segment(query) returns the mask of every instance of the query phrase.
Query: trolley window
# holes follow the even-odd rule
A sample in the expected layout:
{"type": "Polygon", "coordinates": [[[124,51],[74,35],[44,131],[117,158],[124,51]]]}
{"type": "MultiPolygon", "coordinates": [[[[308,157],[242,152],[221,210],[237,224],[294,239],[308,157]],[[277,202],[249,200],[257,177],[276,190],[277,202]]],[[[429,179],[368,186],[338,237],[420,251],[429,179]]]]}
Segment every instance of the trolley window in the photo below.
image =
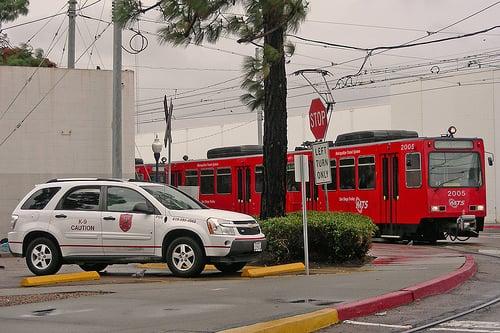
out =
{"type": "Polygon", "coordinates": [[[181,172],[177,171],[173,172],[172,171],[171,180],[170,186],[171,185],[175,187],[182,186],[182,176],[181,172]]]}
{"type": "Polygon", "coordinates": [[[208,169],[204,170],[201,170],[200,187],[200,193],[203,194],[214,194],[214,170],[212,169],[208,169]]]}
{"type": "Polygon", "coordinates": [[[294,164],[288,164],[287,167],[286,177],[287,187],[287,191],[290,192],[298,192],[300,187],[298,182],[295,181],[295,177],[294,164]]]}
{"type": "Polygon", "coordinates": [[[482,185],[482,180],[480,158],[478,153],[448,152],[435,152],[429,154],[429,183],[431,187],[478,187],[482,185]]]}
{"type": "Polygon", "coordinates": [[[164,171],[160,170],[159,172],[158,170],[158,182],[164,184],[166,183],[166,175],[164,171]]]}
{"type": "Polygon", "coordinates": [[[198,186],[198,171],[196,170],[186,170],[185,173],[185,185],[188,186],[198,186]]]}
{"type": "Polygon", "coordinates": [[[231,169],[229,168],[226,168],[222,169],[217,169],[217,193],[222,194],[226,194],[231,193],[232,188],[231,173],[231,169]]]}
{"type": "Polygon", "coordinates": [[[262,166],[256,166],[255,169],[255,191],[259,193],[261,193],[263,189],[263,173],[264,167],[262,166]]]}
{"type": "Polygon", "coordinates": [[[406,188],[417,188],[421,187],[422,182],[421,161],[421,157],[420,153],[407,153],[406,156],[406,188]]]}
{"type": "Polygon", "coordinates": [[[330,160],[331,176],[332,183],[327,184],[327,190],[330,191],[335,191],[337,188],[337,184],[336,180],[337,172],[336,160],[330,160]]]}
{"type": "Polygon", "coordinates": [[[340,180],[340,189],[347,190],[355,188],[355,158],[343,158],[345,159],[340,159],[339,164],[340,168],[339,172],[340,180]]]}
{"type": "Polygon", "coordinates": [[[358,158],[358,189],[375,189],[375,156],[362,156],[358,158]]]}

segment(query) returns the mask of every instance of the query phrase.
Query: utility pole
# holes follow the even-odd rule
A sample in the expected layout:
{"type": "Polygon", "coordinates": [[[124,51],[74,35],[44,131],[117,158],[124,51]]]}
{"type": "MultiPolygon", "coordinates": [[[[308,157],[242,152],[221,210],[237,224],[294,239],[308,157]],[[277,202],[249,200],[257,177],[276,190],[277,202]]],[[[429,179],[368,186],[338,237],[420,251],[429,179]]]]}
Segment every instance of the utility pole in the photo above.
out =
{"type": "MultiPolygon", "coordinates": [[[[258,141],[258,145],[263,145],[263,135],[262,131],[263,125],[262,127],[263,116],[263,112],[262,107],[259,107],[257,110],[257,123],[258,141]]],[[[258,57],[258,48],[255,48],[255,58],[257,61],[258,57]]]]}
{"type": "Polygon", "coordinates": [[[67,64],[68,69],[73,69],[75,66],[75,26],[76,8],[77,0],[68,0],[68,16],[69,20],[68,35],[68,66],[67,64]]]}
{"type": "Polygon", "coordinates": [[[113,0],[112,6],[113,16],[113,97],[112,137],[112,177],[117,178],[122,178],[122,84],[121,80],[122,58],[122,28],[120,24],[116,22],[116,0],[113,0]]]}

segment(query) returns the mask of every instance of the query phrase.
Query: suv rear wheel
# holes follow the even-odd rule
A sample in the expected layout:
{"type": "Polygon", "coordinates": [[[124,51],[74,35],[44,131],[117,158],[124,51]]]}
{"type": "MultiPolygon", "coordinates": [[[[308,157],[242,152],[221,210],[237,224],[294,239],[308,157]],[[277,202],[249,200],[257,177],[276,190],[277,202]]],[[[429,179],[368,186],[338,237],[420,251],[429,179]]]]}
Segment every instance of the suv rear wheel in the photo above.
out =
{"type": "Polygon", "coordinates": [[[93,271],[100,272],[104,270],[108,265],[109,264],[94,264],[87,263],[79,265],[80,268],[85,271],[93,271]]]}
{"type": "Polygon", "coordinates": [[[199,275],[203,270],[205,266],[205,258],[201,247],[197,241],[189,237],[179,237],[181,238],[174,239],[168,247],[166,260],[170,271],[176,276],[183,277],[191,277],[199,275]]]}
{"type": "Polygon", "coordinates": [[[37,275],[48,275],[57,273],[62,265],[60,251],[54,242],[50,239],[43,237],[35,239],[28,244],[26,255],[26,263],[31,272],[37,275]]]}

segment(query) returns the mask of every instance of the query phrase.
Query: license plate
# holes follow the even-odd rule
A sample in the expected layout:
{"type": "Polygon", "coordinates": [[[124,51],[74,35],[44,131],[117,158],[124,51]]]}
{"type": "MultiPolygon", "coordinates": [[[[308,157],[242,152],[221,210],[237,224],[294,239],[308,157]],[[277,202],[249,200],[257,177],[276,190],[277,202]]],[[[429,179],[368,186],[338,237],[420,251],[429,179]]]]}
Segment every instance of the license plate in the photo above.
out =
{"type": "Polygon", "coordinates": [[[262,250],[262,245],[260,241],[258,242],[254,242],[253,247],[254,245],[254,252],[261,252],[262,250]]]}

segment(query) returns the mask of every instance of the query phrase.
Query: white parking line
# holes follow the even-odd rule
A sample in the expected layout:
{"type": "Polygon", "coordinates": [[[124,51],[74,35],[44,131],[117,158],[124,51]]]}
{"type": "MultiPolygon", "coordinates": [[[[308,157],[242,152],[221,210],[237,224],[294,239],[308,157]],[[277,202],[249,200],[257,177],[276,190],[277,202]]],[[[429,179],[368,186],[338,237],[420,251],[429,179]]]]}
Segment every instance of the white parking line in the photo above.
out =
{"type": "Polygon", "coordinates": [[[451,328],[431,328],[430,331],[445,331],[460,332],[479,333],[500,333],[500,331],[498,330],[493,330],[475,329],[471,329],[451,328]]]}
{"type": "Polygon", "coordinates": [[[500,255],[500,250],[496,249],[481,249],[477,251],[480,253],[481,253],[493,255],[500,255]]]}
{"type": "Polygon", "coordinates": [[[463,332],[486,333],[500,333],[500,322],[471,321],[463,321],[453,320],[439,325],[440,327],[429,329],[435,331],[448,331],[463,332]]]}
{"type": "Polygon", "coordinates": [[[358,321],[345,320],[343,323],[355,325],[369,326],[384,327],[391,328],[395,328],[408,329],[413,327],[409,325],[395,325],[376,323],[362,322],[358,321]]]}

